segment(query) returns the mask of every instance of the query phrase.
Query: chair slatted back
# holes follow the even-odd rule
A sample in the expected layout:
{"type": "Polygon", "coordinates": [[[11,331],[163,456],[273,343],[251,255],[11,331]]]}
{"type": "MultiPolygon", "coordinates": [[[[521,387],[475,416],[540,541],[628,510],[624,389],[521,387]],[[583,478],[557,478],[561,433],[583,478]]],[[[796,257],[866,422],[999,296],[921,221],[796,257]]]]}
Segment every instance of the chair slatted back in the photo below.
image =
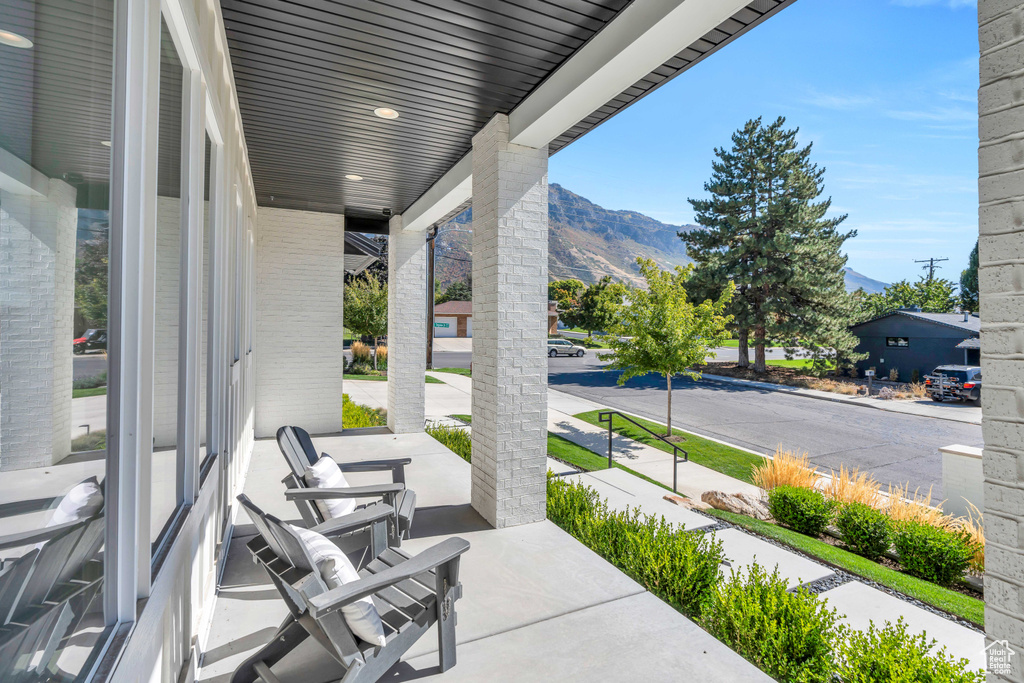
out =
{"type": "Polygon", "coordinates": [[[291,426],[284,426],[277,431],[277,439],[280,449],[294,474],[301,479],[306,469],[311,465],[316,463],[319,457],[308,433],[302,428],[291,426]]]}
{"type": "Polygon", "coordinates": [[[13,615],[15,607],[19,603],[26,584],[35,566],[36,557],[41,552],[37,549],[33,549],[21,557],[9,562],[0,576],[0,625],[9,623],[13,615]]]}
{"type": "Polygon", "coordinates": [[[80,571],[91,557],[84,554],[98,548],[96,541],[102,542],[104,524],[101,516],[95,516],[81,521],[60,535],[45,542],[36,557],[35,564],[21,594],[11,610],[12,618],[26,610],[43,602],[62,578],[69,579],[80,571]],[[89,539],[85,538],[88,533],[89,539]]]}

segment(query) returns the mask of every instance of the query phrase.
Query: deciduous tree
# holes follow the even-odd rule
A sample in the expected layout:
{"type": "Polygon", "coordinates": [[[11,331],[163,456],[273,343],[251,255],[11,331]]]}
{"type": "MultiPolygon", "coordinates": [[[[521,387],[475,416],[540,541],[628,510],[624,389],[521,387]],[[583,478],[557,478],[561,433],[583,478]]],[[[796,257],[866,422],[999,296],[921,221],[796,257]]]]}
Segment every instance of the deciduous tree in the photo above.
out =
{"type": "Polygon", "coordinates": [[[357,335],[374,337],[374,369],[377,369],[376,349],[380,338],[386,335],[388,330],[388,285],[372,274],[367,273],[344,286],[344,317],[346,327],[357,335]]]}
{"type": "Polygon", "coordinates": [[[961,273],[960,280],[960,304],[963,309],[969,311],[978,311],[980,306],[978,278],[979,258],[978,244],[977,240],[975,246],[970,253],[968,267],[961,273]]]}
{"type": "Polygon", "coordinates": [[[713,348],[723,344],[731,318],[725,311],[734,293],[734,286],[729,282],[717,300],[706,300],[696,305],[688,300],[686,282],[692,267],[663,271],[650,259],[637,258],[641,274],[646,280],[647,288],[630,288],[625,294],[626,301],[609,330],[608,342],[611,352],[597,354],[601,360],[611,360],[609,368],[619,370],[618,384],[622,385],[632,378],[653,372],[665,376],[667,392],[667,435],[671,435],[671,415],[672,377],[680,373],[697,380],[701,374],[692,368],[703,363],[713,348]]]}

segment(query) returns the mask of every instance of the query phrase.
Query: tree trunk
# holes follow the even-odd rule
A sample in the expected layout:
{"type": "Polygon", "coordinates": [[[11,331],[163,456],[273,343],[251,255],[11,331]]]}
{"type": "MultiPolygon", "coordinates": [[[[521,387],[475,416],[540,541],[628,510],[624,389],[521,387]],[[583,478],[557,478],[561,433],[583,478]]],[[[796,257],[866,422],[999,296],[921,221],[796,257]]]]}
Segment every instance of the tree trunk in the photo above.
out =
{"type": "Polygon", "coordinates": [[[754,368],[755,372],[760,374],[766,372],[765,343],[765,327],[759,327],[755,329],[755,361],[754,368]]]}
{"type": "Polygon", "coordinates": [[[666,436],[672,436],[672,387],[671,382],[672,378],[671,374],[666,374],[667,384],[667,427],[666,436]]]}
{"type": "Polygon", "coordinates": [[[740,368],[748,368],[750,364],[749,357],[749,348],[748,341],[749,331],[745,328],[738,331],[738,364],[740,368]]]}
{"type": "Polygon", "coordinates": [[[377,365],[377,356],[378,338],[374,336],[374,346],[372,355],[373,357],[373,363],[374,371],[378,370],[377,365]]]}

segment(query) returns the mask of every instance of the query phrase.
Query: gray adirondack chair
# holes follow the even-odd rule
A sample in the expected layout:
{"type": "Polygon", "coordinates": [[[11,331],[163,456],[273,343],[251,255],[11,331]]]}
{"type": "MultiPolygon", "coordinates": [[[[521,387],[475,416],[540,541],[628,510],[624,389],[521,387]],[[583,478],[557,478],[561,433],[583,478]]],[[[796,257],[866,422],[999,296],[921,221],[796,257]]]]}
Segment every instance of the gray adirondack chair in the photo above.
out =
{"type": "Polygon", "coordinates": [[[32,546],[30,550],[18,557],[5,561],[0,572],[0,681],[43,681],[55,675],[59,644],[64,637],[75,630],[102,584],[102,564],[98,557],[104,536],[103,510],[90,517],[49,527],[0,536],[0,551],[32,546]]]}
{"type": "Polygon", "coordinates": [[[337,680],[346,683],[375,682],[388,671],[433,624],[438,623],[440,670],[445,671],[455,665],[455,602],[463,593],[458,578],[460,556],[469,549],[469,543],[461,538],[449,538],[413,557],[397,548],[387,548],[359,571],[360,581],[329,590],[316,570],[305,548],[289,533],[282,529],[280,520],[262,511],[242,494],[238,499],[260,533],[247,544],[256,562],[264,567],[291,612],[267,645],[237,668],[230,683],[251,683],[260,677],[265,683],[280,683],[270,668],[311,635],[339,665],[340,674],[337,680]],[[366,643],[351,632],[341,611],[342,607],[366,596],[372,596],[383,621],[387,643],[382,647],[366,643]]]}
{"type": "Polygon", "coordinates": [[[389,544],[400,547],[402,538],[409,538],[416,505],[416,493],[405,487],[405,466],[411,463],[411,458],[405,458],[347,463],[338,463],[342,472],[391,471],[392,483],[333,489],[320,489],[307,487],[303,477],[306,468],[315,463],[320,457],[308,433],[300,427],[284,426],[277,431],[277,440],[281,451],[291,470],[290,474],[282,480],[287,488],[285,494],[287,499],[295,503],[305,523],[311,527],[326,522],[315,501],[330,499],[379,497],[383,503],[389,505],[394,512],[388,531],[389,544]]]}

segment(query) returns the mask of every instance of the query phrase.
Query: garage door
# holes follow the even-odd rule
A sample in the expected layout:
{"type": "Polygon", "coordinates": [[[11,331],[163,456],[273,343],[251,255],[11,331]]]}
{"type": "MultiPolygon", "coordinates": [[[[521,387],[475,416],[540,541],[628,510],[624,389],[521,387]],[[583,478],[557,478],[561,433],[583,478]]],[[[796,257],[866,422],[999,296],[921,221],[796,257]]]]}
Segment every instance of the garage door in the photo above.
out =
{"type": "Polygon", "coordinates": [[[471,316],[467,318],[466,331],[466,336],[471,339],[472,335],[472,318],[471,316]]]}
{"type": "Polygon", "coordinates": [[[435,317],[434,322],[434,337],[455,337],[457,332],[457,317],[435,317]]]}

